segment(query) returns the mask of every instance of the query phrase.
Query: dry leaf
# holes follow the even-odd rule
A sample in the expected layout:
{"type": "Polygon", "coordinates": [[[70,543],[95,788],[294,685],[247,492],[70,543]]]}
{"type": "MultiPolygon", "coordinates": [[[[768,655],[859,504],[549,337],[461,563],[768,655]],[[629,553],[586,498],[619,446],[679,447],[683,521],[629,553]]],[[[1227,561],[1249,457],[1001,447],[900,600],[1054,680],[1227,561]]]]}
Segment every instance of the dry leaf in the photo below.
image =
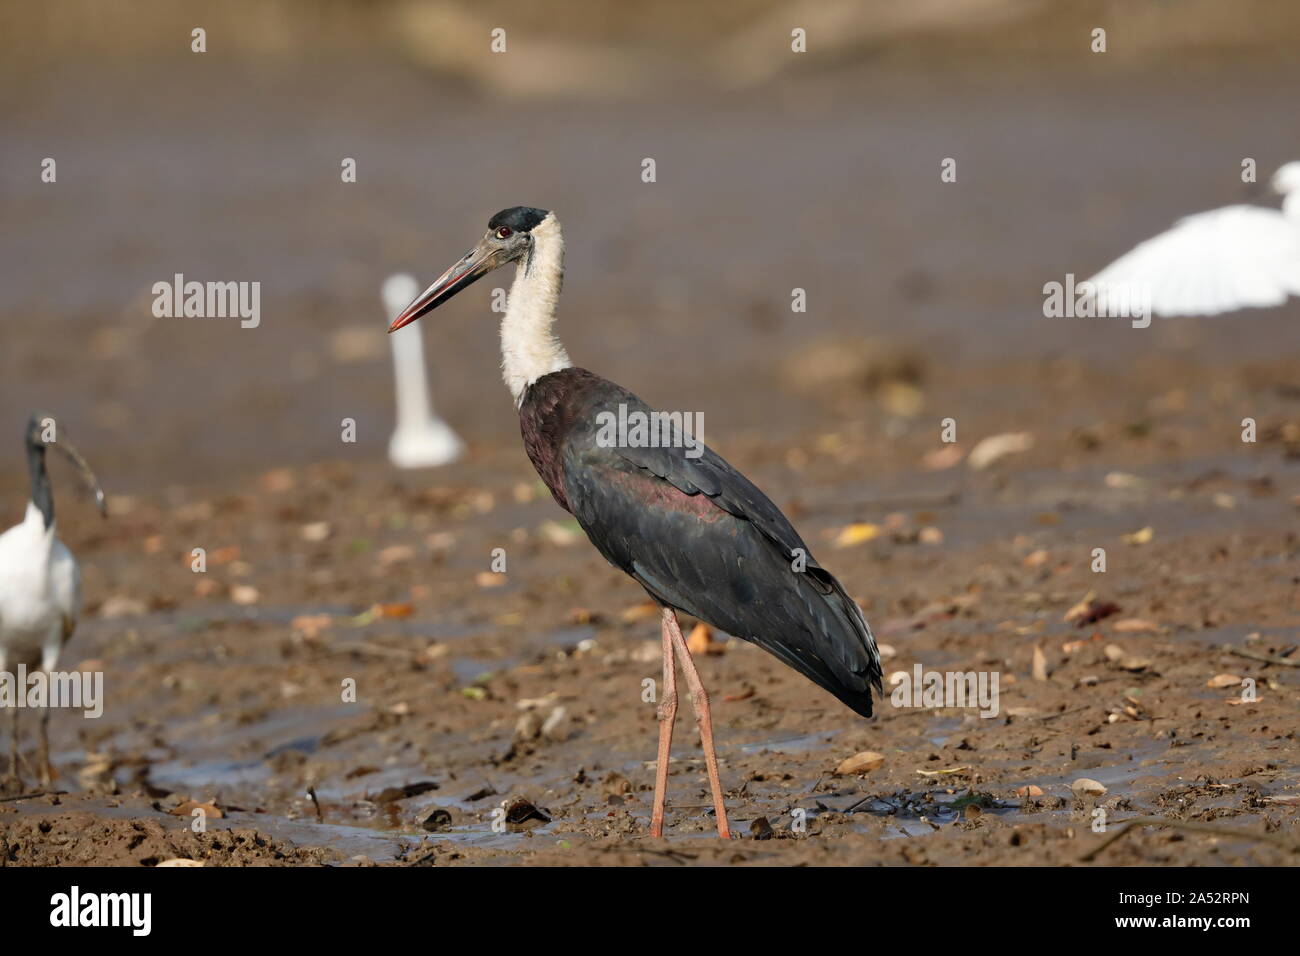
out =
{"type": "Polygon", "coordinates": [[[1137,488],[1145,485],[1145,480],[1138,476],[1133,474],[1120,472],[1111,472],[1106,475],[1104,479],[1104,483],[1106,487],[1118,489],[1137,488]]]}
{"type": "Polygon", "coordinates": [[[960,765],[955,767],[932,771],[917,770],[916,773],[925,777],[949,776],[954,775],[965,775],[969,773],[972,768],[968,765],[960,765]]]}
{"type": "Polygon", "coordinates": [[[1049,559],[1049,552],[1043,549],[1038,549],[1025,557],[1022,561],[1023,566],[1030,569],[1040,567],[1047,563],[1049,559]]]}
{"type": "Polygon", "coordinates": [[[687,640],[687,646],[692,655],[703,654],[719,655],[725,653],[726,647],[725,643],[713,641],[712,628],[700,621],[692,630],[687,640]]]}
{"type": "Polygon", "coordinates": [[[416,550],[410,545],[393,545],[380,550],[376,556],[379,564],[385,568],[395,564],[412,561],[416,556],[416,550]]]}
{"type": "Polygon", "coordinates": [[[623,623],[634,623],[659,615],[660,609],[659,605],[651,601],[646,601],[623,610],[620,616],[623,623]]]}
{"type": "Polygon", "coordinates": [[[1243,682],[1239,676],[1225,673],[1217,675],[1206,682],[1206,687],[1213,688],[1222,688],[1238,686],[1243,682]]]}
{"type": "Polygon", "coordinates": [[[1141,633],[1158,633],[1161,629],[1159,625],[1147,619],[1135,618],[1125,618],[1114,622],[1111,626],[1116,632],[1141,633]]]}
{"type": "Polygon", "coordinates": [[[329,614],[318,614],[314,615],[298,615],[291,620],[291,629],[309,639],[317,637],[321,631],[331,626],[333,619],[329,614]]]}
{"type": "Polygon", "coordinates": [[[1106,787],[1099,782],[1090,778],[1077,778],[1069,787],[1076,796],[1100,796],[1104,795],[1108,792],[1106,787]]]}
{"type": "Polygon", "coordinates": [[[221,819],[224,815],[214,802],[200,803],[191,799],[183,802],[168,812],[172,815],[190,817],[195,810],[201,810],[206,818],[221,819]]]}
{"type": "Polygon", "coordinates": [[[286,468],[271,470],[260,477],[260,484],[264,491],[271,493],[278,493],[290,490],[295,486],[295,478],[293,472],[286,468]]]}
{"type": "Polygon", "coordinates": [[[926,453],[922,458],[920,463],[923,470],[930,471],[944,470],[955,466],[962,460],[964,453],[956,443],[947,443],[943,447],[926,453]]]}
{"type": "Polygon", "coordinates": [[[331,527],[329,523],[324,521],[305,524],[300,529],[300,535],[304,541],[314,543],[324,542],[331,535],[331,527]]]}
{"type": "Polygon", "coordinates": [[[856,523],[845,526],[841,529],[834,539],[833,544],[835,548],[846,548],[870,541],[877,537],[881,533],[878,525],[867,523],[856,523]]]}
{"type": "Polygon", "coordinates": [[[1122,540],[1129,544],[1134,546],[1148,544],[1153,538],[1154,532],[1152,527],[1147,526],[1137,531],[1122,536],[1122,540]]]}
{"type": "Polygon", "coordinates": [[[1093,591],[1089,591],[1083,598],[1065,613],[1063,620],[1074,624],[1079,627],[1087,626],[1119,612],[1121,608],[1114,602],[1096,599],[1093,591]]]}
{"type": "Polygon", "coordinates": [[[236,604],[243,606],[249,606],[257,603],[260,598],[259,592],[255,587],[248,585],[235,585],[230,592],[230,599],[236,604]]]}
{"type": "Polygon", "coordinates": [[[834,770],[835,775],[844,775],[867,772],[877,769],[882,765],[885,759],[884,755],[876,752],[868,751],[863,751],[845,759],[834,770]]]}
{"type": "Polygon", "coordinates": [[[547,520],[537,527],[537,534],[549,544],[561,547],[567,547],[582,542],[584,535],[580,528],[571,527],[554,520],[547,520]]]}
{"type": "Polygon", "coordinates": [[[1033,445],[1033,435],[1028,432],[1014,432],[986,437],[974,446],[967,459],[967,464],[974,470],[985,469],[1007,455],[1028,451],[1033,445]]]}

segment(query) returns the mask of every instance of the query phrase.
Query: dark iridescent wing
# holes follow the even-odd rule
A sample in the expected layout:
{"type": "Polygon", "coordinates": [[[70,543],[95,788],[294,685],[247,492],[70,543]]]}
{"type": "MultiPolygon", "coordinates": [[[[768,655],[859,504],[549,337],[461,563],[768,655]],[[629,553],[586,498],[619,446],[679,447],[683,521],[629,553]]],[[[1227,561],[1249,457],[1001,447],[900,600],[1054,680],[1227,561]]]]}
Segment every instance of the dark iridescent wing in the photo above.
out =
{"type": "Polygon", "coordinates": [[[595,414],[625,404],[628,411],[652,411],[629,393],[602,397],[602,406],[588,409],[592,425],[571,429],[564,447],[565,490],[573,513],[596,546],[611,563],[633,576],[655,597],[730,634],[758,644],[823,687],[861,714],[871,715],[871,687],[880,688],[880,667],[874,640],[862,614],[834,577],[817,563],[790,522],[757,487],[707,446],[698,457],[688,457],[684,448],[603,447],[596,441],[595,414]]]}

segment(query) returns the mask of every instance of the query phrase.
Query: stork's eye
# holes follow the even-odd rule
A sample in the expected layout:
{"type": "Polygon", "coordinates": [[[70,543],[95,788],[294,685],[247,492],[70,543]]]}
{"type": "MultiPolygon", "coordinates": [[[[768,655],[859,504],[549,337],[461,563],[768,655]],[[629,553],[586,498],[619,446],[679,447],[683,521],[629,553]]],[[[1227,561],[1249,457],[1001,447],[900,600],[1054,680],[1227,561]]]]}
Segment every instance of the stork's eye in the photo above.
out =
{"type": "Polygon", "coordinates": [[[506,239],[512,235],[512,230],[507,226],[502,226],[497,230],[496,235],[498,239],[506,239]]]}

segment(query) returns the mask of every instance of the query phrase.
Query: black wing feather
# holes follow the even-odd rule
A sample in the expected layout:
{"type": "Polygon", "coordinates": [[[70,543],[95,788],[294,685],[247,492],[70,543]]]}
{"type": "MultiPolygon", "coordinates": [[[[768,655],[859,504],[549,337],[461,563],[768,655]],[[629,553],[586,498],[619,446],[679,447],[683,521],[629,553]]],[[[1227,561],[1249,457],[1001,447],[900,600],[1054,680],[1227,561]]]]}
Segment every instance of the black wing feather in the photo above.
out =
{"type": "Polygon", "coordinates": [[[880,689],[881,671],[875,641],[860,610],[833,576],[818,564],[790,522],[761,490],[706,445],[698,458],[687,457],[685,448],[600,447],[596,442],[595,413],[626,403],[629,412],[652,410],[632,394],[613,386],[615,395],[606,394],[580,425],[567,433],[563,457],[564,484],[570,508],[595,545],[609,561],[635,578],[657,599],[767,650],[866,717],[872,714],[871,688],[880,689]],[[793,570],[798,551],[805,555],[805,571],[793,570]]]}

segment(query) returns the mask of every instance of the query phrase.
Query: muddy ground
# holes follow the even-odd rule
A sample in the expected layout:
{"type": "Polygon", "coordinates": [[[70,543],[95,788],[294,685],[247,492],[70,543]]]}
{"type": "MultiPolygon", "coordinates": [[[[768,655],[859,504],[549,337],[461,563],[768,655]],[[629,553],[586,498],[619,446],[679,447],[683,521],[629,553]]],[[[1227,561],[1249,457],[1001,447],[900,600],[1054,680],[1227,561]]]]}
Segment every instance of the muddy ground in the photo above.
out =
{"type": "Polygon", "coordinates": [[[655,706],[642,700],[643,681],[658,677],[657,625],[634,584],[604,564],[543,492],[512,442],[474,449],[470,462],[430,475],[395,476],[384,465],[339,462],[272,470],[235,488],[114,499],[114,518],[98,525],[72,504],[68,525],[86,567],[89,608],[69,661],[105,672],[110,706],[98,721],[59,712],[53,722],[61,793],[0,803],[0,858],[14,864],[153,863],[176,856],[215,863],[544,864],[828,863],[1059,864],[1080,862],[1103,838],[1089,829],[1098,806],[1115,822],[1142,815],[1229,828],[1225,833],[1175,829],[1130,833],[1097,855],[1098,864],[1295,864],[1298,783],[1296,629],[1300,622],[1300,406],[1293,362],[1223,371],[1185,358],[1112,380],[1068,358],[1039,367],[943,369],[895,351],[844,348],[834,360],[814,349],[794,364],[816,379],[825,425],[796,443],[743,432],[718,443],[793,515],[814,548],[864,606],[889,657],[885,670],[998,671],[1000,715],[883,705],[876,720],[863,721],[759,650],[724,638],[700,663],[712,695],[729,810],[739,841],[717,844],[694,727],[681,715],[671,775],[670,836],[645,836],[653,775],[655,706]],[[1002,389],[1044,395],[1014,415],[982,417],[981,431],[1028,430],[1034,446],[979,471],[945,458],[934,427],[888,413],[901,394],[933,411],[970,407],[982,380],[997,375],[1002,389]],[[835,776],[837,764],[862,750],[884,755],[878,770],[835,776]],[[219,808],[205,835],[188,832],[189,800],[219,808]],[[1255,680],[1257,700],[1243,702],[1241,686],[1207,686],[1223,674],[1255,680]],[[493,829],[495,809],[523,817],[522,799],[541,815],[493,829]],[[1243,445],[1238,422],[1249,413],[1260,422],[1260,442],[1243,445]],[[848,545],[845,527],[873,524],[871,540],[848,545]],[[1102,783],[1105,795],[1075,795],[1079,777],[1102,783]],[[207,548],[207,573],[191,571],[191,548],[207,548]],[[505,575],[488,570],[494,547],[508,555],[505,575]],[[1090,570],[1096,547],[1107,553],[1105,573],[1090,570]],[[342,700],[346,680],[356,681],[356,702],[342,700]]]}
{"type": "Polygon", "coordinates": [[[63,664],[105,672],[107,708],[97,721],[60,711],[52,719],[57,793],[8,792],[0,803],[0,864],[154,864],[179,857],[214,864],[600,864],[1293,865],[1300,860],[1300,673],[1300,306],[1134,329],[1114,320],[1042,318],[1042,283],[1091,271],[1182,214],[1263,196],[1236,181],[1242,155],[1257,156],[1262,178],[1298,151],[1286,114],[1294,67],[1217,63],[1167,71],[983,68],[962,74],[853,66],[740,95],[614,105],[499,104],[394,65],[342,59],[283,67],[211,59],[169,63],[53,64],[3,87],[7,165],[0,402],[13,443],[0,445],[0,525],[19,520],[26,492],[16,439],[29,407],[54,410],[103,475],[113,516],[100,522],[63,470],[55,475],[61,534],[83,563],[87,609],[63,664]],[[396,474],[385,462],[392,389],[376,289],[397,268],[430,278],[461,254],[496,208],[522,202],[552,206],[566,223],[570,264],[559,330],[575,359],[665,408],[704,412],[706,440],[771,494],[864,609],[895,670],[998,672],[999,715],[890,704],[865,721],[762,652],[722,635],[699,663],[710,691],[735,841],[718,843],[689,706],[679,712],[666,838],[647,838],[657,723],[642,682],[659,677],[658,625],[635,584],[604,564],[535,480],[499,380],[486,282],[425,324],[438,404],[471,443],[466,461],[436,472],[396,474]],[[264,282],[262,327],[151,317],[149,287],[173,276],[264,282]],[[967,457],[983,438],[1025,432],[1024,448],[976,470],[967,457]],[[1193,825],[1095,834],[1098,808],[1111,828],[1144,815],[1193,825]],[[51,150],[61,158],[57,190],[28,175],[51,150]],[[355,189],[337,183],[338,156],[358,154],[363,174],[355,189]],[[884,757],[875,770],[835,775],[841,761],[868,750],[884,757]],[[958,183],[939,186],[939,160],[959,157],[958,183]],[[638,182],[644,155],[659,157],[659,183],[638,182]],[[342,417],[359,422],[357,444],[338,442],[342,417]],[[957,451],[939,440],[942,419],[956,419],[957,451]],[[792,287],[808,290],[808,313],[789,312],[792,287]],[[195,803],[205,808],[207,832],[189,829],[195,803]],[[507,573],[491,572],[493,549],[505,549],[507,573]],[[1082,777],[1106,792],[1075,793],[1082,777]]]}

